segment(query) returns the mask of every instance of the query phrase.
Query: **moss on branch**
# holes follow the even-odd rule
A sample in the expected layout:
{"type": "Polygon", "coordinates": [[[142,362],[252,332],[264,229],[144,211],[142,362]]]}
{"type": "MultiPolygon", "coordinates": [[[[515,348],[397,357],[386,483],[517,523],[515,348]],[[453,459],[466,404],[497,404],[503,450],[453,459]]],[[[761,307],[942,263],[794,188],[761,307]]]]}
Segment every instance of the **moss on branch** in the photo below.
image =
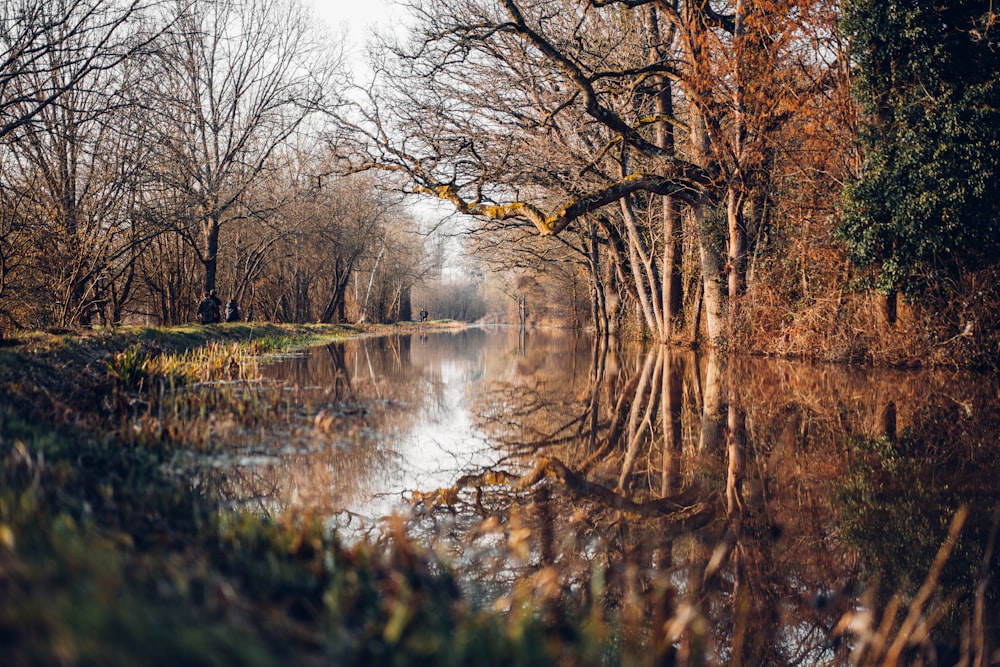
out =
{"type": "Polygon", "coordinates": [[[417,191],[432,195],[449,202],[461,213],[495,220],[522,219],[532,223],[542,236],[559,234],[576,220],[602,207],[616,202],[636,192],[645,192],[665,196],[670,195],[692,203],[702,198],[708,185],[708,178],[703,174],[689,169],[681,178],[642,173],[632,174],[601,188],[579,196],[548,215],[532,204],[520,201],[502,204],[492,204],[466,201],[454,184],[442,184],[431,187],[418,187],[417,191]]]}

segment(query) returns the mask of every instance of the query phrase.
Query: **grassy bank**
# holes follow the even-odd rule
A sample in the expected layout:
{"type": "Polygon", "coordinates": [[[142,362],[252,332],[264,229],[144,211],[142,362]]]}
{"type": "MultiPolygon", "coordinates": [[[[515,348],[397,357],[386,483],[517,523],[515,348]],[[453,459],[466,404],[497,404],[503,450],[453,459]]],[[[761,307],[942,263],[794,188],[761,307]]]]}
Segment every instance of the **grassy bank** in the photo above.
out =
{"type": "Polygon", "coordinates": [[[23,335],[0,348],[0,663],[12,666],[30,665],[513,664],[552,664],[559,661],[586,662],[584,642],[551,642],[533,614],[507,615],[472,611],[461,599],[445,567],[403,540],[344,546],[314,517],[299,514],[275,520],[220,510],[213,499],[194,495],[184,482],[161,472],[178,445],[171,439],[128,441],[114,435],[129,398],[153,374],[210,372],[211,363],[230,363],[236,350],[284,349],[379,332],[373,328],[241,325],[23,335]]]}

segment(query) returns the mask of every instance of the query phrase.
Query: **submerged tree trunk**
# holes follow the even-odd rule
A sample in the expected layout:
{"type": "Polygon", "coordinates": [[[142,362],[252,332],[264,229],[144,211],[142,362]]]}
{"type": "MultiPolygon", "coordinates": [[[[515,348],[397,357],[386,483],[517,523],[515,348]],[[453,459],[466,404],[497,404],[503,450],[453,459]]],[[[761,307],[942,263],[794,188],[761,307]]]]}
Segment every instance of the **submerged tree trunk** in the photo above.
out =
{"type": "Polygon", "coordinates": [[[616,491],[630,493],[633,480],[633,473],[640,451],[648,435],[651,439],[656,410],[659,406],[662,387],[658,376],[663,370],[664,348],[661,346],[647,353],[636,392],[631,407],[628,424],[628,444],[616,491]]]}
{"type": "Polygon", "coordinates": [[[746,440],[745,415],[732,392],[729,397],[727,428],[726,432],[727,440],[727,481],[726,485],[727,513],[731,518],[744,510],[744,504],[742,491],[746,465],[746,440]]]}
{"type": "Polygon", "coordinates": [[[722,451],[728,419],[724,394],[723,379],[718,356],[714,351],[709,353],[706,362],[705,379],[703,385],[702,426],[699,447],[700,451],[709,453],[722,451]]]}
{"type": "Polygon", "coordinates": [[[683,381],[684,373],[683,360],[674,355],[668,347],[661,352],[664,356],[663,386],[662,390],[663,400],[662,412],[663,428],[663,454],[661,480],[661,496],[667,497],[679,491],[681,484],[681,460],[683,452],[683,425],[682,421],[683,395],[683,381]]]}

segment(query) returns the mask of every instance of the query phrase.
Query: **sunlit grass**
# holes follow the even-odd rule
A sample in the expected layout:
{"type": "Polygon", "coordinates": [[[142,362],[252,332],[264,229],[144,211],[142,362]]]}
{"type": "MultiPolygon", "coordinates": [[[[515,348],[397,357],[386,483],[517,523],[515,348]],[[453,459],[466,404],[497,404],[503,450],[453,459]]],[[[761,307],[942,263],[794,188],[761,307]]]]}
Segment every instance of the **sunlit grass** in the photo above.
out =
{"type": "Polygon", "coordinates": [[[210,382],[222,379],[243,380],[256,377],[257,360],[260,354],[258,341],[225,343],[213,341],[202,347],[177,354],[164,354],[147,359],[147,371],[155,376],[183,378],[189,380],[204,382],[210,382]]]}
{"type": "MultiPolygon", "coordinates": [[[[56,421],[27,421],[7,407],[0,409],[0,614],[0,654],[5,665],[54,664],[242,664],[428,664],[552,664],[550,651],[531,615],[505,622],[498,614],[469,613],[442,564],[401,539],[376,548],[365,543],[344,549],[317,517],[285,515],[279,519],[219,510],[214,498],[194,495],[183,481],[161,473],[175,448],[197,442],[222,406],[232,416],[246,400],[258,401],[247,412],[267,415],[282,408],[279,396],[237,391],[236,386],[255,377],[255,355],[300,343],[280,335],[249,342],[213,341],[187,348],[200,329],[184,329],[141,336],[124,346],[110,345],[101,368],[116,389],[126,425],[115,438],[60,427],[56,421]],[[122,447],[135,442],[136,422],[148,447],[122,447]],[[236,377],[200,392],[189,386],[236,377]]],[[[44,338],[28,354],[47,354],[55,348],[44,338]]],[[[29,386],[6,384],[3,390],[28,391],[29,386]]],[[[92,356],[78,351],[69,358],[81,360],[92,356]]]]}

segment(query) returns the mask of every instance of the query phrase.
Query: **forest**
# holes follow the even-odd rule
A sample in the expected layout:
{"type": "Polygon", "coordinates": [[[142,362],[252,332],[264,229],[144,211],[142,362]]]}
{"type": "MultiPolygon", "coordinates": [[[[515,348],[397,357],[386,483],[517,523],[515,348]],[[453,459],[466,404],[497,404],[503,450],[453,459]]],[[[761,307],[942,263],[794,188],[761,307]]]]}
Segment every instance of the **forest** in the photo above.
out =
{"type": "Polygon", "coordinates": [[[0,331],[190,322],[203,291],[214,289],[256,319],[291,323],[390,322],[412,320],[422,308],[439,318],[581,328],[664,343],[796,358],[882,364],[996,368],[1000,350],[997,289],[1000,120],[996,13],[988,1],[902,3],[867,0],[405,0],[398,9],[410,17],[405,34],[369,37],[369,75],[353,74],[345,59],[343,35],[315,20],[308,7],[294,0],[21,0],[4,4],[0,30],[0,331]],[[438,200],[440,216],[420,214],[417,201],[438,200]]]}
{"type": "Polygon", "coordinates": [[[0,663],[15,665],[802,665],[999,664],[997,382],[1000,365],[1000,46],[993,2],[964,0],[399,0],[397,31],[367,35],[365,68],[355,66],[344,30],[322,23],[307,0],[5,0],[0,18],[0,663]],[[238,304],[244,321],[197,325],[200,300],[211,291],[238,304]]]}

